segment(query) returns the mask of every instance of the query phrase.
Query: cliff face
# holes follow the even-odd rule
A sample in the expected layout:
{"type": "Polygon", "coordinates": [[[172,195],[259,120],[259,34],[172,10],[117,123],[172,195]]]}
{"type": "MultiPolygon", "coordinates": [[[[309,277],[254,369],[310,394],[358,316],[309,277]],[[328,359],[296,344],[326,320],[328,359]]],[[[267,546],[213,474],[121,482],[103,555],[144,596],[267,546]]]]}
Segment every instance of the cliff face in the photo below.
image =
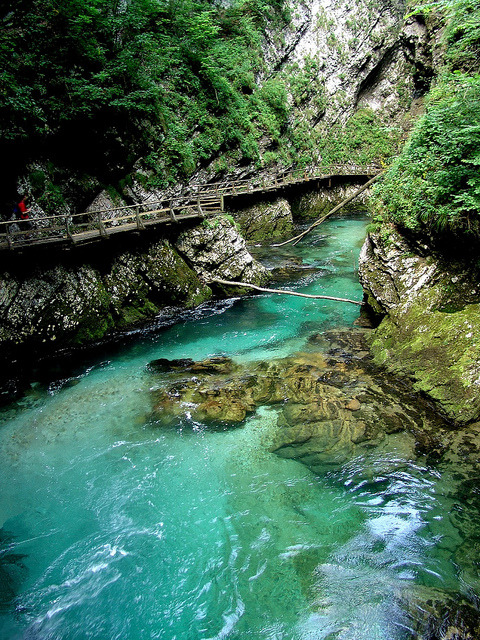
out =
{"type": "Polygon", "coordinates": [[[317,120],[321,117],[326,124],[347,118],[356,108],[367,107],[394,115],[402,115],[415,93],[422,93],[432,73],[431,65],[430,37],[424,22],[415,18],[409,18],[405,24],[403,18],[406,6],[404,0],[312,0],[301,2],[295,10],[292,27],[282,46],[278,46],[273,36],[267,44],[265,51],[270,69],[278,70],[292,63],[297,63],[302,70],[307,60],[315,60],[319,64],[310,74],[311,79],[323,88],[325,99],[323,110],[314,108],[316,96],[306,94],[306,99],[299,107],[308,118],[308,111],[313,108],[312,119],[317,120]]]}
{"type": "MultiPolygon", "coordinates": [[[[288,121],[295,124],[294,136],[316,163],[315,136],[327,136],[333,123],[343,124],[357,109],[368,108],[394,122],[404,121],[405,114],[426,91],[433,73],[432,32],[420,18],[411,17],[404,23],[405,3],[401,0],[304,0],[299,3],[291,3],[292,23],[281,32],[273,30],[266,33],[263,46],[264,70],[255,80],[256,87],[261,87],[268,81],[278,81],[288,92],[288,121]]],[[[105,175],[97,178],[92,174],[85,183],[73,172],[69,174],[65,167],[56,167],[53,158],[37,158],[29,163],[17,184],[18,191],[33,194],[32,211],[42,216],[46,202],[50,205],[55,199],[55,213],[66,213],[86,210],[90,201],[94,208],[104,208],[112,204],[128,203],[168,197],[188,188],[188,184],[177,184],[168,188],[155,188],[149,180],[151,172],[142,158],[137,158],[127,176],[111,178],[115,186],[102,191],[100,183],[105,183],[105,175]]],[[[267,154],[273,154],[278,143],[268,133],[258,141],[260,157],[255,161],[237,163],[231,159],[213,158],[197,168],[188,181],[193,183],[219,179],[219,168],[222,164],[220,179],[231,179],[261,172],[266,174],[278,172],[276,164],[268,165],[267,154]]],[[[162,155],[161,139],[150,143],[162,155]]],[[[286,146],[296,144],[293,138],[286,146]]],[[[275,133],[283,137],[284,131],[275,133]]]]}
{"type": "MultiPolygon", "coordinates": [[[[168,305],[195,306],[213,294],[207,283],[209,276],[260,283],[267,277],[265,271],[252,259],[234,228],[224,221],[187,230],[172,240],[158,238],[146,246],[119,250],[101,263],[93,257],[65,260],[59,257],[61,264],[39,267],[28,273],[9,264],[0,275],[0,345],[13,347],[19,344],[70,345],[101,338],[115,328],[125,328],[152,318],[168,305]]],[[[291,25],[282,33],[272,31],[266,34],[264,45],[265,71],[256,81],[259,86],[271,79],[282,78],[289,90],[290,117],[305,131],[316,129],[327,135],[333,123],[344,123],[358,108],[367,107],[397,122],[402,119],[411,102],[426,89],[432,72],[428,30],[422,22],[412,18],[403,23],[404,0],[304,0],[291,8],[293,19],[291,25]]],[[[65,188],[72,196],[59,199],[56,213],[67,213],[85,209],[85,202],[90,201],[90,209],[113,208],[121,204],[168,197],[188,188],[187,183],[164,190],[148,187],[143,162],[140,158],[119,193],[112,189],[102,190],[93,178],[85,185],[61,168],[52,172],[61,177],[58,186],[44,180],[48,162],[36,160],[27,166],[17,185],[19,191],[34,194],[47,184],[48,190],[31,203],[32,217],[44,215],[41,202],[65,188]]],[[[258,168],[258,164],[237,164],[221,177],[226,179],[246,176],[255,172],[276,172],[277,168],[258,168]]],[[[213,162],[195,171],[189,183],[218,179],[218,166],[213,162]]],[[[288,235],[291,225],[289,207],[278,206],[278,236],[288,235]]],[[[257,214],[254,210],[241,224],[255,236],[257,214]]],[[[267,136],[258,143],[262,155],[272,147],[272,140],[267,136]]],[[[297,203],[298,213],[306,203],[297,203]]]]}
{"type": "Polygon", "coordinates": [[[382,320],[369,339],[375,362],[395,374],[412,381],[414,389],[434,401],[441,413],[457,425],[480,421],[480,290],[477,279],[466,265],[448,263],[433,255],[428,247],[409,241],[392,229],[385,233],[373,233],[368,236],[361,253],[359,269],[360,278],[368,304],[382,320]]]}

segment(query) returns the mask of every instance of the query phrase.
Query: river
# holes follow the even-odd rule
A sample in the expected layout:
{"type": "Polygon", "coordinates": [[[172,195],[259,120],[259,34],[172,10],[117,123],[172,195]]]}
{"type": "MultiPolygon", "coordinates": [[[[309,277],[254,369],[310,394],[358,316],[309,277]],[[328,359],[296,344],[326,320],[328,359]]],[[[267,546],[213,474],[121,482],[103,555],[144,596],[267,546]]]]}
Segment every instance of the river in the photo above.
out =
{"type": "MultiPolygon", "coordinates": [[[[239,361],[277,358],[301,350],[310,334],[334,327],[352,326],[359,308],[348,304],[283,296],[261,295],[209,304],[181,316],[177,323],[141,332],[57,374],[55,379],[33,382],[29,394],[1,411],[0,446],[1,492],[0,639],[5,640],[163,639],[168,640],[402,640],[413,637],[411,605],[419,593],[432,590],[469,595],[476,587],[477,576],[467,556],[462,566],[458,551],[465,541],[450,514],[455,507],[473,521],[477,512],[466,503],[460,506],[452,492],[452,469],[427,465],[420,459],[386,460],[377,452],[314,473],[298,462],[270,454],[267,443],[276,425],[276,410],[263,406],[239,428],[222,430],[186,422],[164,429],[151,418],[150,392],[159,382],[148,369],[148,363],[155,358],[200,358],[225,354],[239,361]]],[[[355,268],[367,221],[357,217],[332,219],[296,247],[260,251],[269,267],[295,262],[297,281],[285,284],[299,291],[362,299],[355,268]]]]}

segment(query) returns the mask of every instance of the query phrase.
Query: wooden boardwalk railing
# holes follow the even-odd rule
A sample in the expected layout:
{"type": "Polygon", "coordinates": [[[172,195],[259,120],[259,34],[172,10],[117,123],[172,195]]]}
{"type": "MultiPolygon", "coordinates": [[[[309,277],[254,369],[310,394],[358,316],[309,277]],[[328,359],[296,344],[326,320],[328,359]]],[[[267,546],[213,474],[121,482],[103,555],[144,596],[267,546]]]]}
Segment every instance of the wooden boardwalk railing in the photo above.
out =
{"type": "Polygon", "coordinates": [[[373,176],[380,173],[380,168],[374,165],[365,166],[345,165],[332,165],[312,171],[295,170],[276,175],[271,179],[259,178],[195,185],[191,185],[173,200],[148,201],[137,204],[72,214],[65,214],[30,218],[31,228],[22,228],[23,221],[11,220],[0,222],[0,249],[13,249],[33,246],[68,243],[81,244],[127,231],[144,231],[150,226],[193,219],[202,219],[206,216],[221,213],[224,209],[224,197],[277,190],[287,186],[340,176],[373,176]]]}

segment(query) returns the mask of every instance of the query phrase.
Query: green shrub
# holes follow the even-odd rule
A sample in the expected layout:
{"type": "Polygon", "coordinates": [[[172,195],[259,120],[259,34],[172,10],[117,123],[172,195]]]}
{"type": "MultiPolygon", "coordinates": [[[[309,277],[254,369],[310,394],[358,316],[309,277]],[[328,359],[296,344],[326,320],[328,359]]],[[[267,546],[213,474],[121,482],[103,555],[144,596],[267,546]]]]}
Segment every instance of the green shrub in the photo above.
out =
{"type": "Polygon", "coordinates": [[[442,10],[447,20],[445,32],[445,66],[428,97],[425,114],[418,122],[404,150],[374,191],[373,207],[386,220],[412,230],[424,230],[431,234],[444,234],[467,235],[477,239],[480,235],[480,77],[478,73],[478,53],[480,49],[480,10],[476,3],[465,0],[444,0],[428,5],[429,9],[442,10]]]}

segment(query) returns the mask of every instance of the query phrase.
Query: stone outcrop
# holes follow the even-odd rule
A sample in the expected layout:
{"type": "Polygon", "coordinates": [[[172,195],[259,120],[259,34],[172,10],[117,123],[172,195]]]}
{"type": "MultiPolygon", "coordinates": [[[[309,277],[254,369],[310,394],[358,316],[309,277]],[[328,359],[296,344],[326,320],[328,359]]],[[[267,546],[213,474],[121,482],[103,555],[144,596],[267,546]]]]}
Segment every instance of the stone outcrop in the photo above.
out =
{"type": "Polygon", "coordinates": [[[238,426],[261,405],[278,405],[278,425],[271,448],[280,456],[297,459],[314,470],[329,463],[339,463],[374,446],[389,448],[401,447],[406,457],[414,455],[416,433],[422,433],[422,447],[431,451],[437,446],[433,437],[427,448],[425,433],[438,433],[438,422],[421,403],[414,406],[409,398],[389,380],[382,377],[370,362],[362,331],[336,332],[327,336],[334,344],[326,354],[319,350],[317,343],[323,344],[323,336],[312,336],[311,350],[281,359],[241,365],[228,358],[220,357],[198,362],[188,361],[153,361],[149,370],[163,372],[160,387],[152,392],[153,418],[160,425],[201,422],[214,427],[238,426]]]}
{"type": "MultiPolygon", "coordinates": [[[[296,219],[303,219],[318,218],[326,214],[342,202],[353,195],[364,183],[356,184],[341,184],[334,187],[328,188],[320,186],[313,191],[309,191],[292,199],[292,211],[296,219]]],[[[369,197],[369,188],[352,201],[343,207],[341,211],[343,214],[366,210],[369,197]]]]}
{"type": "Polygon", "coordinates": [[[465,266],[449,264],[427,253],[428,247],[408,241],[391,227],[379,232],[370,234],[363,247],[360,258],[359,273],[367,302],[381,320],[369,341],[376,363],[384,366],[390,371],[412,381],[414,389],[431,398],[446,417],[458,425],[462,425],[480,420],[480,288],[477,280],[465,266]]]}
{"type": "Polygon", "coordinates": [[[113,328],[126,328],[154,317],[162,307],[173,305],[192,307],[211,297],[212,293],[167,241],[161,241],[153,244],[143,252],[123,252],[116,256],[109,265],[93,260],[89,263],[48,266],[34,268],[28,274],[13,270],[0,274],[0,343],[3,347],[28,343],[53,343],[59,347],[71,344],[82,344],[102,337],[113,328]]]}
{"type": "Polygon", "coordinates": [[[239,226],[245,239],[250,242],[268,242],[293,235],[293,221],[291,208],[289,202],[284,198],[279,198],[272,202],[262,202],[235,212],[235,219],[239,226]]]}
{"type": "Polygon", "coordinates": [[[0,346],[7,351],[21,345],[54,345],[58,348],[87,343],[101,338],[114,330],[130,328],[150,320],[168,308],[193,308],[212,296],[212,291],[206,282],[210,276],[256,283],[265,282],[270,275],[247,251],[244,240],[229,221],[223,219],[183,231],[177,238],[170,241],[159,239],[143,246],[102,255],[101,251],[92,251],[87,259],[80,257],[76,260],[71,257],[62,264],[43,263],[28,269],[21,259],[16,262],[12,260],[9,268],[0,273],[0,346]]]}
{"type": "Polygon", "coordinates": [[[93,215],[92,217],[96,216],[97,212],[101,211],[100,215],[102,219],[108,219],[115,220],[112,224],[120,224],[114,219],[125,215],[125,211],[119,210],[118,207],[122,207],[126,205],[126,203],[117,193],[115,197],[106,190],[101,190],[85,210],[85,213],[93,215]]]}
{"type": "Polygon", "coordinates": [[[210,277],[216,277],[228,280],[236,280],[256,284],[261,284],[267,282],[269,278],[268,271],[250,255],[247,249],[245,241],[236,229],[235,225],[226,218],[221,216],[180,234],[175,243],[176,249],[200,276],[208,281],[210,277]]]}

